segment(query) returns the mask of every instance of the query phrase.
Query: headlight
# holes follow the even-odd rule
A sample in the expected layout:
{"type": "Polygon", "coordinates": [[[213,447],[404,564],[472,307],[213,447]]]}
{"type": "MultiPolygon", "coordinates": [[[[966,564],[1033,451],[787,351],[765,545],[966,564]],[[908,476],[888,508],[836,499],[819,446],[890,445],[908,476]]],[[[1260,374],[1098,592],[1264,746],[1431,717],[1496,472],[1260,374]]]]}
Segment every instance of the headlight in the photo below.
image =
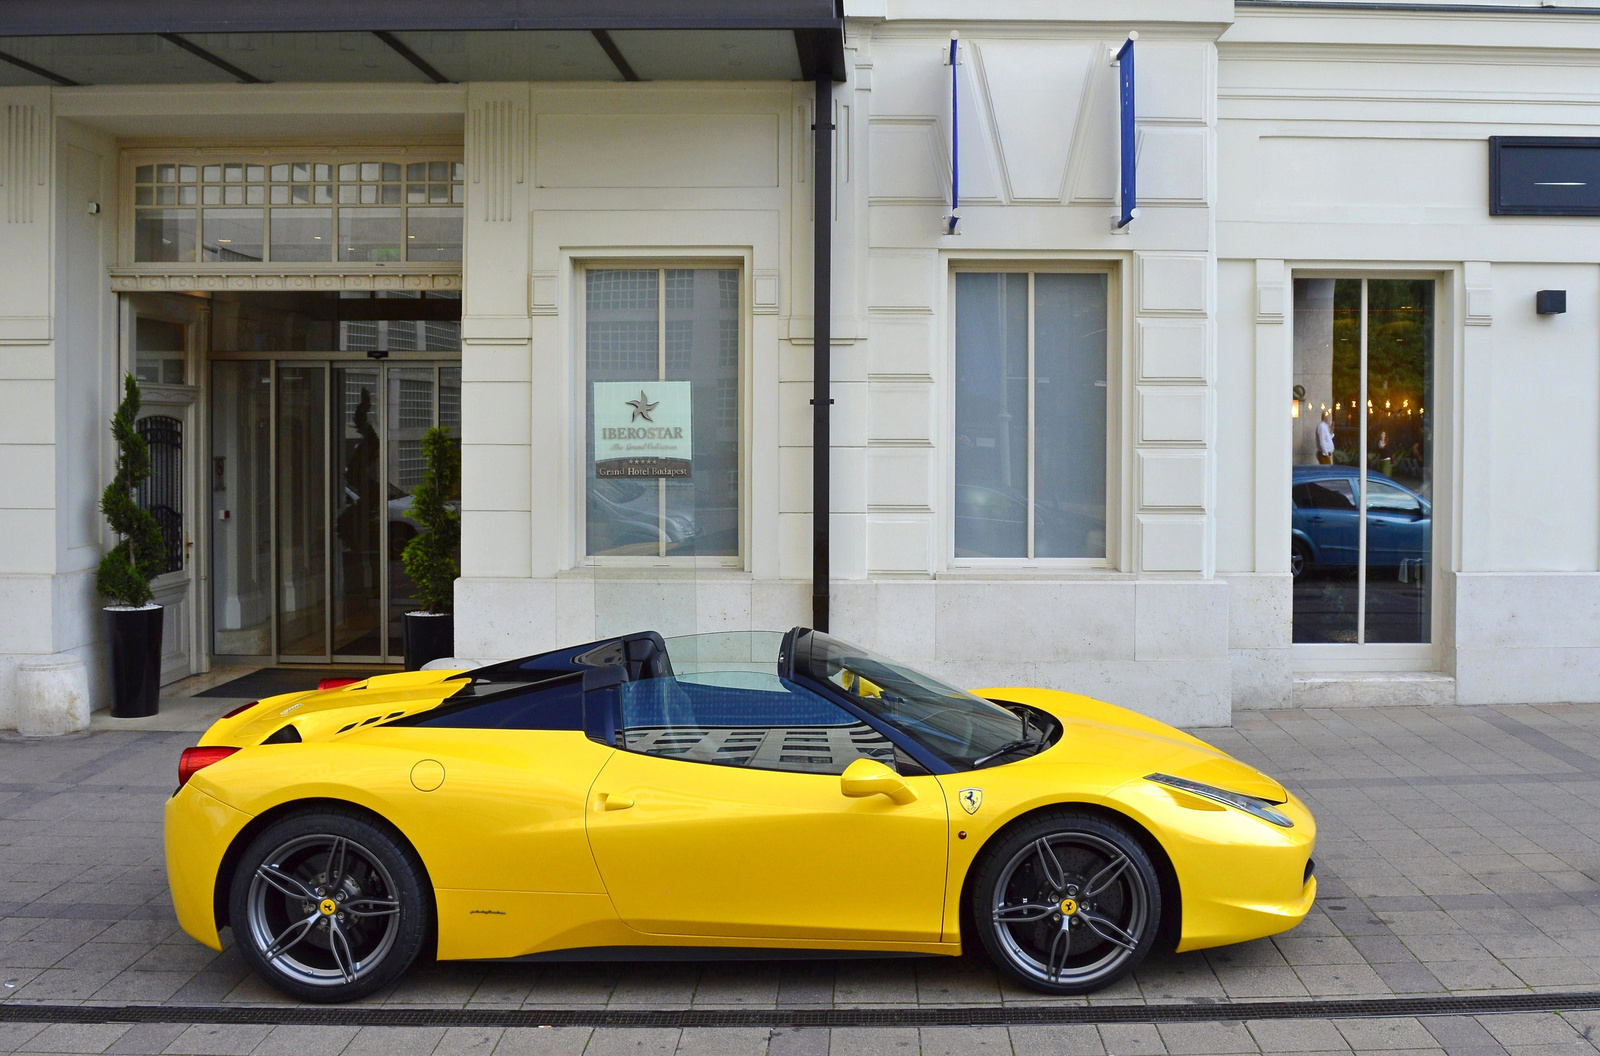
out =
{"type": "Polygon", "coordinates": [[[1229,791],[1178,777],[1159,773],[1147,775],[1148,780],[1220,802],[1250,814],[1260,819],[1285,828],[1293,827],[1293,821],[1275,808],[1275,805],[1266,800],[1229,791]]]}

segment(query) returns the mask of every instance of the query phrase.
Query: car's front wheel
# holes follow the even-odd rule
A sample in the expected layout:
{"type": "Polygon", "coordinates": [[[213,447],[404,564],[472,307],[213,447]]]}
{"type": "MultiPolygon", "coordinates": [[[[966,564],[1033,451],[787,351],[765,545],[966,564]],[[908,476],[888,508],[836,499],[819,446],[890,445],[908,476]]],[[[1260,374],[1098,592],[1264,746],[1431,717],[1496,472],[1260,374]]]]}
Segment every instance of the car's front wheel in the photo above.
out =
{"type": "Polygon", "coordinates": [[[368,995],[398,978],[418,956],[427,935],[429,907],[423,869],[413,850],[391,831],[358,812],[329,809],[288,815],[262,830],[240,859],[232,880],[229,909],[236,944],[248,964],[271,986],[293,997],[318,1002],[345,1002],[368,995]]]}
{"type": "Polygon", "coordinates": [[[1139,840],[1123,827],[1096,815],[1050,810],[1006,831],[985,853],[971,889],[974,923],[988,955],[1003,971],[1027,987],[1051,993],[1076,994],[1099,990],[1135,970],[1156,942],[1161,918],[1161,890],[1156,870],[1139,840]]]}

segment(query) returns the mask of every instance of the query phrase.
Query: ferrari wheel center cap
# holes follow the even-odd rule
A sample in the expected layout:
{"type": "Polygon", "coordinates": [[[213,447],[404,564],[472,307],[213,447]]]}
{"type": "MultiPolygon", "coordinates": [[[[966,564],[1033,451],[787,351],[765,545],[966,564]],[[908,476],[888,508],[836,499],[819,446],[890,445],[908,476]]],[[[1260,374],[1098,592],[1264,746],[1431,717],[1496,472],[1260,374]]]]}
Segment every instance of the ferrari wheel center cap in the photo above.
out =
{"type": "Polygon", "coordinates": [[[1072,916],[1077,912],[1079,907],[1077,901],[1071,898],[1066,898],[1061,901],[1059,907],[1063,915],[1068,916],[1072,916]]]}
{"type": "Polygon", "coordinates": [[[325,916],[332,916],[338,909],[337,903],[332,898],[324,898],[319,905],[319,912],[325,916]]]}

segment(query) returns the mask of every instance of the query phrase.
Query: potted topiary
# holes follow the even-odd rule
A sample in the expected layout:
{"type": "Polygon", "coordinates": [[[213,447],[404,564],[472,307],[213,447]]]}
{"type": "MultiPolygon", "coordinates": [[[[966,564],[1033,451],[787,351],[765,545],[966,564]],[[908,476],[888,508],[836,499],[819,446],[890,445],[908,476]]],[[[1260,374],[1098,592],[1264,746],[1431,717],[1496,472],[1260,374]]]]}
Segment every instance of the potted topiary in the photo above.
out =
{"type": "Polygon", "coordinates": [[[97,573],[97,591],[112,604],[107,605],[112,666],[112,717],[150,716],[158,712],[162,644],[163,608],[153,602],[150,581],[164,570],[165,542],[155,517],[136,502],[135,491],[151,472],[148,446],[134,426],[140,407],[140,390],[133,375],[125,375],[124,396],[110,423],[117,450],[115,476],[103,493],[100,509],[120,541],[104,556],[97,573]]]}
{"type": "Polygon", "coordinates": [[[418,670],[429,661],[454,656],[453,590],[459,571],[460,516],[453,507],[461,482],[461,456],[447,428],[435,428],[424,434],[422,444],[425,466],[421,484],[414,491],[409,514],[421,527],[402,552],[403,566],[424,609],[403,614],[405,669],[418,670]]]}

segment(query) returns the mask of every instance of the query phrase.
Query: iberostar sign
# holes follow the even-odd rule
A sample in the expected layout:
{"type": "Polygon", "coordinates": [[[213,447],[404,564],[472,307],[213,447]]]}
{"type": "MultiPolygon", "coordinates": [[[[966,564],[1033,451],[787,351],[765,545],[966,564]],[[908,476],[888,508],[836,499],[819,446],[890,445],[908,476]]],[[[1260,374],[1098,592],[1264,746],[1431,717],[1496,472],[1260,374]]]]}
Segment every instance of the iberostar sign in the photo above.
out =
{"type": "Polygon", "coordinates": [[[691,383],[687,381],[655,381],[647,382],[593,382],[593,414],[595,471],[596,477],[691,477],[692,457],[691,415],[691,383]]]}

